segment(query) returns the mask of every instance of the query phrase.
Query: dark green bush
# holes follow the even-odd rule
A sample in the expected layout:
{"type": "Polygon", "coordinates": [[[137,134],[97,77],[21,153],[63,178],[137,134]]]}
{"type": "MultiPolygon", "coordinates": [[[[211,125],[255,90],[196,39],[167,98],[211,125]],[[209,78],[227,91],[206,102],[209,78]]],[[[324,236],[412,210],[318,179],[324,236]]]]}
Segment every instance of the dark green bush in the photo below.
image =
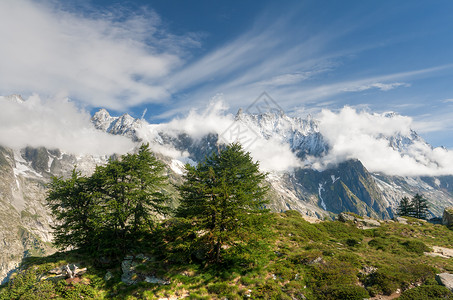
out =
{"type": "Polygon", "coordinates": [[[361,242],[360,240],[352,238],[348,238],[350,239],[347,239],[345,243],[350,247],[354,247],[360,244],[361,242]]]}
{"type": "Polygon", "coordinates": [[[400,285],[399,280],[396,275],[392,272],[385,270],[381,269],[367,276],[364,283],[368,288],[371,294],[375,294],[382,293],[386,295],[390,295],[391,294],[398,289],[400,285]]]}
{"type": "Polygon", "coordinates": [[[411,241],[406,241],[402,243],[406,250],[410,252],[416,253],[421,255],[425,252],[430,252],[430,248],[423,243],[423,242],[415,240],[409,240],[411,241]]]}
{"type": "Polygon", "coordinates": [[[427,299],[432,300],[449,299],[453,299],[453,293],[444,286],[436,285],[424,285],[417,287],[404,291],[401,295],[399,299],[402,300],[425,300],[427,299]]]}
{"type": "Polygon", "coordinates": [[[388,250],[390,243],[390,241],[384,238],[378,237],[374,239],[373,239],[368,242],[368,245],[378,250],[382,250],[384,251],[388,250]]]}
{"type": "Polygon", "coordinates": [[[360,300],[365,299],[370,297],[366,289],[362,287],[354,285],[339,285],[337,286],[331,286],[321,291],[316,295],[317,299],[328,300],[337,300],[341,299],[348,300],[360,300]]]}

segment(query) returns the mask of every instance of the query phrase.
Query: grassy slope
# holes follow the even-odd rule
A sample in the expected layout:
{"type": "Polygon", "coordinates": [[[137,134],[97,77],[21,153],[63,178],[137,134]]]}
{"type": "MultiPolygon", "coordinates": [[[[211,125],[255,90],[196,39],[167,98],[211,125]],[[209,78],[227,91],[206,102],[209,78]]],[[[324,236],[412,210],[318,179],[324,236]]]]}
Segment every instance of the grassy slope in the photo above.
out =
{"type": "Polygon", "coordinates": [[[143,253],[153,258],[137,268],[144,274],[152,274],[170,281],[169,285],[142,283],[130,286],[121,283],[121,266],[105,269],[97,266],[90,258],[73,253],[58,253],[49,257],[28,259],[21,272],[9,286],[3,286],[0,291],[0,298],[44,299],[53,298],[78,299],[82,298],[155,299],[174,296],[187,296],[193,299],[220,299],[224,297],[231,299],[333,299],[361,299],[378,294],[390,294],[399,289],[404,290],[422,284],[419,288],[409,290],[413,293],[407,299],[426,299],[426,295],[435,300],[436,295],[447,294],[445,289],[436,285],[434,275],[440,272],[453,272],[453,260],[444,258],[427,256],[422,253],[432,246],[453,247],[453,232],[444,226],[431,224],[412,219],[408,225],[389,222],[376,229],[360,230],[352,224],[328,221],[317,224],[307,223],[297,212],[290,211],[273,215],[273,233],[269,238],[270,248],[266,251],[256,252],[249,256],[249,263],[230,264],[221,268],[204,267],[200,264],[182,263],[170,263],[151,251],[143,253]],[[64,282],[38,281],[41,273],[67,262],[76,262],[82,267],[88,267],[88,272],[79,284],[68,284],[64,282]],[[115,276],[106,282],[103,278],[108,270],[115,276]]]}

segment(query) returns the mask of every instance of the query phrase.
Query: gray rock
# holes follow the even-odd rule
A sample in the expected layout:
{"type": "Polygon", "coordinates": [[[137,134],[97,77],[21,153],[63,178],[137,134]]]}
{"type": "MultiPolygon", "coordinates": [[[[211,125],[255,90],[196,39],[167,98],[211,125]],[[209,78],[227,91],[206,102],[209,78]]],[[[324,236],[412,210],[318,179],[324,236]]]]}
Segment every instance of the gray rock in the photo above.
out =
{"type": "Polygon", "coordinates": [[[453,292],[453,274],[447,273],[441,273],[436,275],[436,281],[440,284],[444,286],[453,292]]]}
{"type": "Polygon", "coordinates": [[[338,220],[342,222],[353,221],[351,222],[355,221],[355,217],[349,214],[345,213],[340,213],[338,216],[338,220]]]}
{"type": "Polygon", "coordinates": [[[380,227],[381,225],[379,221],[369,218],[365,218],[361,220],[357,220],[365,226],[370,227],[380,227]]]}
{"type": "Polygon", "coordinates": [[[444,209],[442,220],[442,224],[448,226],[449,226],[453,225],[453,207],[448,207],[444,209]]]}
{"type": "Polygon", "coordinates": [[[139,264],[129,259],[125,259],[122,263],[121,268],[122,266],[122,271],[123,273],[121,277],[121,281],[128,285],[136,284],[137,280],[137,275],[135,272],[135,267],[139,264]]]}
{"type": "Polygon", "coordinates": [[[161,285],[166,285],[170,284],[170,281],[169,281],[159,278],[153,276],[151,277],[146,276],[145,279],[145,281],[149,283],[153,283],[161,285]]]}
{"type": "Polygon", "coordinates": [[[408,224],[407,221],[407,219],[402,217],[395,217],[394,220],[395,221],[402,224],[408,224]]]}

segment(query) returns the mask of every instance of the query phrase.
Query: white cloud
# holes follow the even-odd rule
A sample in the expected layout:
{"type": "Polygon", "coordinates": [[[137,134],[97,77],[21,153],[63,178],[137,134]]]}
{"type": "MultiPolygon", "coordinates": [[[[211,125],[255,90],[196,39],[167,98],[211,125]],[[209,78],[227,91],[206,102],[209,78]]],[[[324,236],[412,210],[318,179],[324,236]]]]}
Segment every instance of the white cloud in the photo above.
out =
{"type": "Polygon", "coordinates": [[[275,76],[271,78],[268,80],[264,80],[257,83],[258,85],[267,86],[278,86],[294,84],[307,79],[311,77],[314,72],[305,72],[303,73],[298,73],[286,74],[275,76]]]}
{"type": "Polygon", "coordinates": [[[390,83],[386,83],[376,82],[377,83],[363,84],[365,85],[352,86],[344,88],[343,91],[348,92],[354,92],[367,90],[375,88],[380,90],[383,91],[388,91],[394,89],[398,87],[408,87],[411,85],[410,84],[399,82],[390,83]]]}
{"type": "Polygon", "coordinates": [[[178,37],[167,33],[159,28],[160,20],[156,13],[143,11],[141,15],[124,16],[122,20],[116,19],[111,15],[82,15],[61,10],[52,2],[42,1],[17,0],[13,1],[0,1],[0,35],[2,42],[0,49],[0,94],[9,94],[13,93],[54,95],[58,93],[64,93],[89,105],[106,107],[119,110],[146,102],[156,102],[165,100],[169,94],[161,81],[177,66],[181,63],[181,47],[193,45],[197,42],[191,37],[178,37]]]}
{"type": "Polygon", "coordinates": [[[443,100],[443,103],[453,103],[453,98],[449,99],[447,99],[443,100]]]}
{"type": "Polygon", "coordinates": [[[89,113],[82,110],[77,109],[73,103],[63,99],[50,99],[44,100],[35,95],[23,102],[5,97],[0,97],[0,145],[17,149],[27,146],[38,147],[42,146],[52,149],[57,148],[67,153],[80,154],[89,154],[106,155],[116,153],[124,153],[133,149],[134,145],[129,139],[121,136],[113,136],[97,130],[92,126],[89,113]]]}
{"type": "Polygon", "coordinates": [[[324,158],[311,160],[315,167],[322,169],[331,164],[336,164],[349,159],[359,159],[367,169],[373,172],[382,172],[389,175],[412,176],[419,176],[423,175],[432,176],[453,174],[453,152],[440,148],[432,148],[422,140],[417,139],[411,144],[404,148],[402,153],[392,148],[386,138],[397,135],[409,136],[412,123],[412,118],[396,115],[389,117],[384,114],[371,114],[367,112],[358,112],[350,107],[346,107],[337,113],[327,110],[323,110],[320,115],[320,131],[331,147],[329,152],[324,158]]]}

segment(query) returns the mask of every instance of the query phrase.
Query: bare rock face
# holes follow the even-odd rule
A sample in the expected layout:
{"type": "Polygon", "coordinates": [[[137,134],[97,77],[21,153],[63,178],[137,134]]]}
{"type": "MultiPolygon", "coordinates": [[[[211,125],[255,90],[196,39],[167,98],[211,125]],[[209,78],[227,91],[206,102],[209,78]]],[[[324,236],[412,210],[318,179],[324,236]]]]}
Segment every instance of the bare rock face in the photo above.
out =
{"type": "Polygon", "coordinates": [[[441,273],[436,275],[436,281],[440,284],[444,286],[453,292],[453,274],[447,273],[441,273]]]}
{"type": "Polygon", "coordinates": [[[448,207],[444,209],[442,220],[442,224],[448,226],[449,226],[453,225],[453,207],[448,207]]]}

